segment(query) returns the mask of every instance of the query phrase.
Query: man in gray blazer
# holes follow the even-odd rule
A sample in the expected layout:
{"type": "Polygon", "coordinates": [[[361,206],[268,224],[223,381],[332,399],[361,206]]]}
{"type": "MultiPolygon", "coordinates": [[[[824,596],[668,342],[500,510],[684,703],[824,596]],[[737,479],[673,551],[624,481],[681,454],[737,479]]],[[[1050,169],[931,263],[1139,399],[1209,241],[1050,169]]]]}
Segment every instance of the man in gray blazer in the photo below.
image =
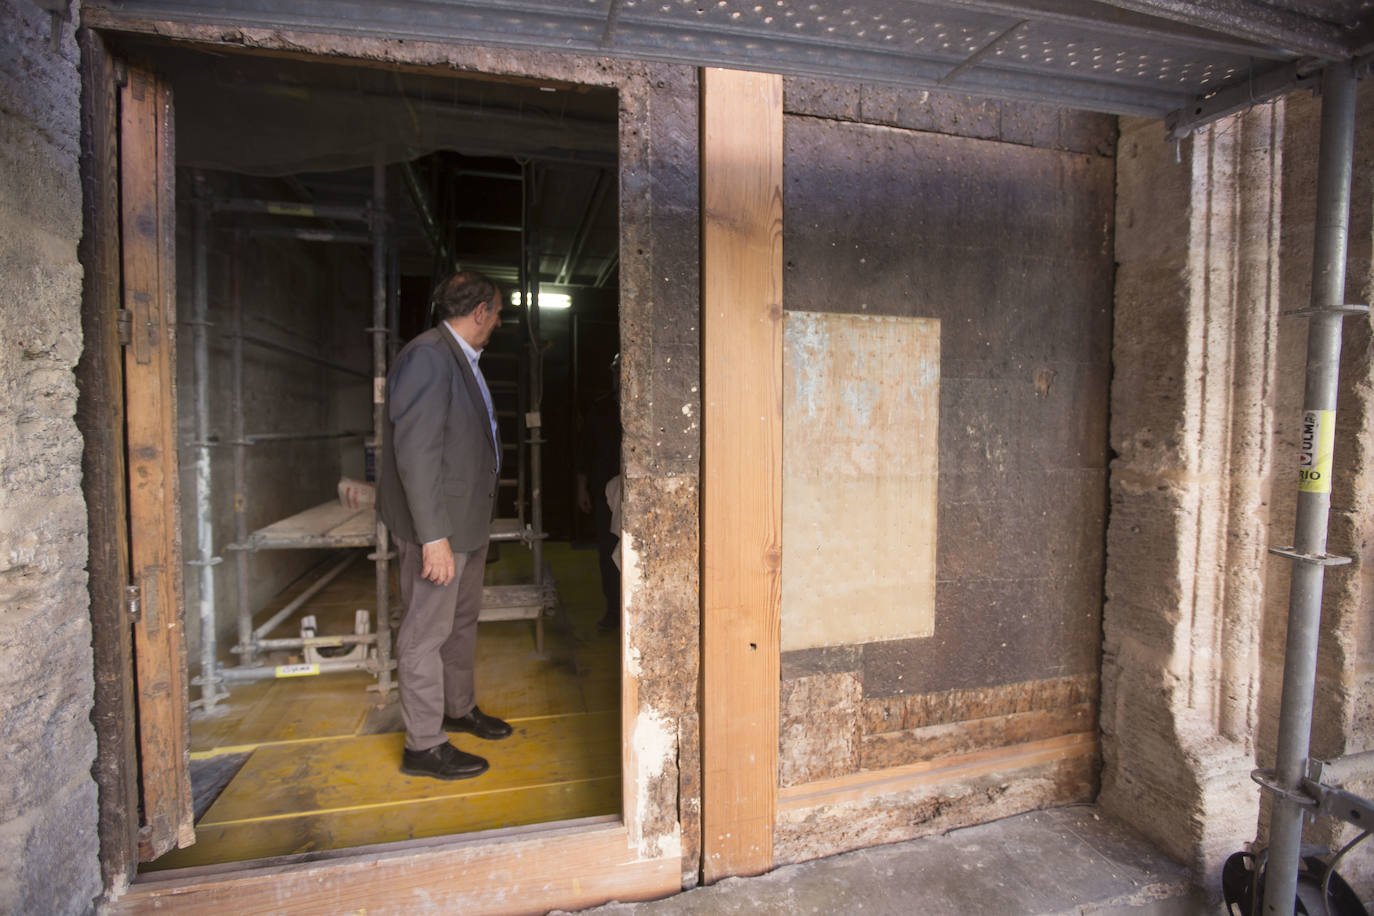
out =
{"type": "Polygon", "coordinates": [[[406,774],[446,779],[471,778],[488,770],[487,760],[452,746],[445,731],[466,731],[488,740],[511,735],[508,723],[480,712],[475,703],[474,670],[476,630],[482,599],[484,571],[500,465],[499,438],[488,389],[477,360],[500,322],[501,294],[494,284],[479,272],[463,270],[438,285],[432,301],[440,324],[416,337],[397,355],[387,381],[381,476],[378,489],[378,510],[396,545],[400,587],[404,611],[397,642],[399,693],[406,734],[401,769],[406,774]]]}

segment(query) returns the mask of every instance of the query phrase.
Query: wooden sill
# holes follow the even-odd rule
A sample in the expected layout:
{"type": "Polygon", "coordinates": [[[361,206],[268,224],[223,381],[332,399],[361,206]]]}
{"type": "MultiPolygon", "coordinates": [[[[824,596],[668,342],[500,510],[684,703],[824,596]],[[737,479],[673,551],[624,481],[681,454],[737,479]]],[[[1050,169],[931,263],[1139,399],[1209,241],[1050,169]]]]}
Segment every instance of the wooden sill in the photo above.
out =
{"type": "Polygon", "coordinates": [[[431,839],[150,874],[139,879],[109,909],[118,914],[174,910],[178,912],[231,912],[237,916],[288,912],[298,914],[461,912],[465,914],[543,913],[555,908],[578,909],[613,900],[646,900],[670,895],[681,890],[681,860],[675,856],[641,861],[630,845],[627,829],[617,816],[483,833],[456,838],[431,839]]]}

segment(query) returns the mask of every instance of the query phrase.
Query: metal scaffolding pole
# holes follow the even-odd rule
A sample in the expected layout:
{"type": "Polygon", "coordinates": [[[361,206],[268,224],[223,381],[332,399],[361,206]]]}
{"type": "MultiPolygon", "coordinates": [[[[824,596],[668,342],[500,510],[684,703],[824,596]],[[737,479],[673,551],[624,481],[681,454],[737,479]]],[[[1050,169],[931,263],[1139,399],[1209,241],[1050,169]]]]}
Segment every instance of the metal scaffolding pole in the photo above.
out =
{"type": "MultiPolygon", "coordinates": [[[[381,480],[382,440],[384,435],[385,389],[387,367],[388,309],[388,285],[386,167],[380,159],[374,165],[372,202],[370,213],[373,242],[373,308],[371,325],[368,329],[372,340],[373,372],[373,436],[377,465],[374,477],[381,480]]],[[[375,524],[376,539],[374,559],[376,576],[376,628],[377,670],[379,702],[385,703],[391,692],[391,642],[388,531],[378,512],[375,524]]]]}
{"type": "Polygon", "coordinates": [[[214,554],[209,408],[208,280],[209,206],[204,196],[203,180],[197,175],[195,199],[193,203],[193,232],[194,238],[192,315],[193,363],[194,481],[196,516],[196,558],[187,564],[196,568],[198,576],[198,616],[200,623],[200,677],[196,682],[200,689],[199,706],[206,712],[212,711],[219,699],[228,695],[219,688],[215,610],[215,584],[214,567],[221,561],[214,554]]]}
{"type": "MultiPolygon", "coordinates": [[[[234,456],[234,494],[235,542],[242,545],[248,536],[246,496],[246,464],[249,444],[245,437],[244,394],[243,313],[240,264],[239,233],[234,231],[230,260],[231,268],[231,386],[232,438],[234,456]]],[[[250,665],[257,664],[257,654],[252,643],[252,616],[248,588],[248,555],[240,549],[235,556],[238,621],[238,645],[244,651],[240,662],[250,665]]]]}
{"type": "Polygon", "coordinates": [[[1343,317],[1360,309],[1345,305],[1345,276],[1355,123],[1355,73],[1349,64],[1329,64],[1323,76],[1314,263],[1310,307],[1293,313],[1310,317],[1298,500],[1294,547],[1271,550],[1293,560],[1276,766],[1273,775],[1257,773],[1255,778],[1274,794],[1262,913],[1272,916],[1292,916],[1295,910],[1302,827],[1311,803],[1301,794],[1308,763],[1324,574],[1326,566],[1349,563],[1349,559],[1326,554],[1331,482],[1331,450],[1334,437],[1343,317]]]}
{"type": "Polygon", "coordinates": [[[534,225],[534,206],[537,189],[537,171],[532,163],[524,166],[529,179],[523,183],[522,250],[525,266],[523,272],[527,291],[525,295],[529,360],[528,365],[528,403],[522,406],[522,427],[528,436],[528,474],[530,498],[530,523],[536,536],[532,540],[534,584],[541,586],[545,583],[543,555],[542,458],[542,349],[540,339],[540,313],[539,304],[540,264],[539,237],[534,225]]]}

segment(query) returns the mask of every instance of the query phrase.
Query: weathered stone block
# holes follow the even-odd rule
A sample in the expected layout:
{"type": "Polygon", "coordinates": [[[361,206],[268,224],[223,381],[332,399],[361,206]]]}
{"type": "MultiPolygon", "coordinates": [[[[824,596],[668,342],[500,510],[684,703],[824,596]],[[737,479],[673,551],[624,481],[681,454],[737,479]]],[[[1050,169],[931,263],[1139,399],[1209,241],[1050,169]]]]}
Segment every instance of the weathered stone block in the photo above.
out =
{"type": "Polygon", "coordinates": [[[784,113],[852,121],[859,120],[861,116],[860,104],[862,85],[858,82],[805,78],[784,78],[784,113]]]}
{"type": "Polygon", "coordinates": [[[859,728],[858,713],[863,687],[858,677],[850,673],[816,675],[785,681],[781,687],[780,713],[779,784],[788,786],[851,773],[859,768],[859,728]]]}

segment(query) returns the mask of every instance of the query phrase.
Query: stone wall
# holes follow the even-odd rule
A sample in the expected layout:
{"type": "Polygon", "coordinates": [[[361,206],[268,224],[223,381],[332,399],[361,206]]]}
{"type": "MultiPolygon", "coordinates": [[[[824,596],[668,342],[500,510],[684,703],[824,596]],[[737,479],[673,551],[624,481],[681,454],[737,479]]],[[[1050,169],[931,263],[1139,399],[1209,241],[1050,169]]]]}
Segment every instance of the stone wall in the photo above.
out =
{"type": "Polygon", "coordinates": [[[1111,318],[1114,119],[1046,108],[806,80],[785,83],[784,220],[785,305],[788,310],[915,316],[941,320],[936,586],[933,636],[783,653],[780,756],[782,800],[776,835],[777,861],[789,862],[1092,797],[1096,789],[1094,741],[1106,494],[1106,432],[1111,318]],[[974,767],[945,779],[859,798],[827,796],[884,776],[934,767],[974,767]]]}
{"type": "Polygon", "coordinates": [[[97,854],[97,789],[90,772],[97,745],[90,718],[93,693],[91,634],[86,587],[86,514],[81,488],[82,442],[73,419],[78,395],[72,370],[81,352],[81,267],[76,256],[82,223],[79,173],[79,59],[71,20],[28,0],[0,0],[1,43],[0,62],[0,399],[6,420],[0,433],[0,641],[0,687],[7,696],[0,735],[0,898],[9,912],[78,913],[90,910],[102,887],[97,854]]]}
{"type": "MultiPolygon", "coordinates": [[[[1112,399],[1112,473],[1101,719],[1104,762],[1102,802],[1194,870],[1195,878],[1215,894],[1224,858],[1264,836],[1266,816],[1249,770],[1273,765],[1289,591],[1289,560],[1266,555],[1266,547],[1292,543],[1307,326],[1302,319],[1280,317],[1280,311],[1304,307],[1310,299],[1319,105],[1297,95],[1205,128],[1175,149],[1158,122],[1124,121],[1118,163],[1117,290],[1112,399]]],[[[1371,505],[1369,473],[1370,320],[1346,320],[1329,550],[1355,557],[1355,564],[1327,572],[1312,749],[1319,758],[1366,749],[1370,741],[1369,681],[1371,505]]],[[[1368,301],[1374,224],[1368,151],[1374,138],[1374,93],[1362,88],[1346,301],[1368,301]]],[[[1365,875],[1368,856],[1341,868],[1343,873],[1365,875]]],[[[1318,824],[1311,839],[1328,841],[1333,829],[1318,824]]]]}

